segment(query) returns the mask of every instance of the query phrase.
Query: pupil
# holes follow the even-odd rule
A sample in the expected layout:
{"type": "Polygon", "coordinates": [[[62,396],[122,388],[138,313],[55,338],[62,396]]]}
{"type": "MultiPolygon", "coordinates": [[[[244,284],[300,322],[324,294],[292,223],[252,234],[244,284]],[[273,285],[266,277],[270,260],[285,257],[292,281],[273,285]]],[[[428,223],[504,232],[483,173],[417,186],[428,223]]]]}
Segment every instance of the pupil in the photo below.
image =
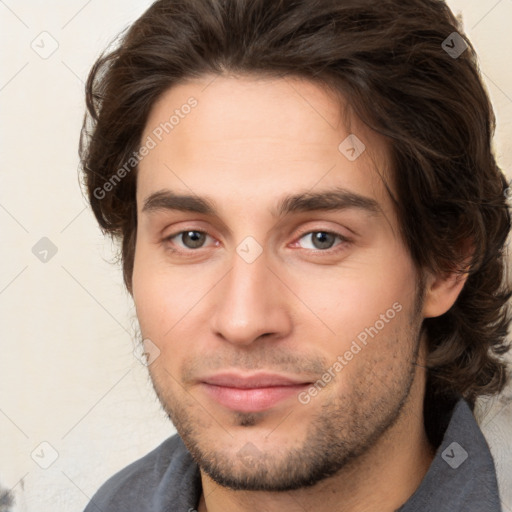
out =
{"type": "Polygon", "coordinates": [[[333,235],[329,233],[323,232],[318,232],[314,234],[313,239],[313,244],[314,244],[316,248],[323,249],[327,249],[331,247],[334,241],[333,239],[333,235]]]}
{"type": "Polygon", "coordinates": [[[194,231],[191,231],[187,232],[182,235],[183,241],[185,245],[191,248],[197,248],[201,246],[204,240],[204,234],[199,232],[194,231]],[[187,238],[188,240],[191,243],[187,243],[187,238]]]}

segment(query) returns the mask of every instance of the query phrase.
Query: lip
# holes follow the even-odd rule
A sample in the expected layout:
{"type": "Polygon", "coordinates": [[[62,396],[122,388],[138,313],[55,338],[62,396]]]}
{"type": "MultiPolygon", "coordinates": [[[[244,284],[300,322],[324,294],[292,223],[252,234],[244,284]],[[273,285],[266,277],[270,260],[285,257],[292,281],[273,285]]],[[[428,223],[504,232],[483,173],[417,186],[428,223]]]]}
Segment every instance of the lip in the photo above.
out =
{"type": "Polygon", "coordinates": [[[245,375],[230,373],[223,373],[207,377],[201,380],[200,384],[206,394],[221,405],[232,410],[242,412],[260,412],[270,409],[285,400],[297,395],[302,390],[311,384],[311,382],[276,374],[264,373],[245,375]]]}

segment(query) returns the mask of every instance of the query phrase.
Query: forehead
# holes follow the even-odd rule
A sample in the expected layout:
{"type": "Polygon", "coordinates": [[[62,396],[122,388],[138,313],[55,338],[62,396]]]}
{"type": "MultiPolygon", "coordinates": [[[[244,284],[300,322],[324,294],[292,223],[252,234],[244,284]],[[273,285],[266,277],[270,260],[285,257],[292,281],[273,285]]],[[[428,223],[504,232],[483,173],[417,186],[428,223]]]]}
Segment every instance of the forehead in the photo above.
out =
{"type": "Polygon", "coordinates": [[[385,141],[374,133],[351,113],[346,104],[323,87],[310,81],[291,78],[271,78],[206,76],[200,79],[179,84],[166,91],[154,105],[148,118],[141,143],[151,140],[152,148],[139,163],[137,179],[137,202],[140,210],[144,198],[158,190],[169,189],[178,192],[211,197],[220,201],[239,201],[239,206],[265,202],[270,203],[283,194],[341,187],[358,194],[373,197],[385,210],[390,206],[381,177],[387,175],[388,151],[385,141]]]}

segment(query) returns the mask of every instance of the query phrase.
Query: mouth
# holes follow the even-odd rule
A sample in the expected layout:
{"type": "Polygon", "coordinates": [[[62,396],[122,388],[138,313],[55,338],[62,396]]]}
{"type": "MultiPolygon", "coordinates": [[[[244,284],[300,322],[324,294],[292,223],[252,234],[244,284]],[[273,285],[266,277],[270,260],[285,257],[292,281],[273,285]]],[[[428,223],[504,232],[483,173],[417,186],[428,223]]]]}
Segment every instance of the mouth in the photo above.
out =
{"type": "Polygon", "coordinates": [[[241,412],[262,412],[270,409],[282,402],[296,396],[311,384],[312,382],[277,374],[261,373],[246,375],[231,373],[222,373],[201,379],[200,385],[205,393],[212,399],[221,405],[231,410],[241,412]]]}

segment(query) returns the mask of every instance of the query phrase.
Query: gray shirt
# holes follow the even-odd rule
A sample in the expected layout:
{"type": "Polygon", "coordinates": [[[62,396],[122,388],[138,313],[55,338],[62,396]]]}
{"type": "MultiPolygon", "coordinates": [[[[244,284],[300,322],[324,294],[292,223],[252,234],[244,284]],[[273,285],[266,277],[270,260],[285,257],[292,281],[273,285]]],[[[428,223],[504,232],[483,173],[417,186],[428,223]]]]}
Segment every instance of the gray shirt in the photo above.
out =
{"type": "MultiPolygon", "coordinates": [[[[460,400],[455,406],[442,442],[428,471],[417,490],[396,512],[501,512],[494,462],[485,439],[468,405],[464,400],[460,400]]],[[[109,479],[99,490],[83,512],[192,512],[197,508],[201,492],[201,485],[199,469],[178,435],[174,435],[144,457],[130,465],[109,479]]]]}

